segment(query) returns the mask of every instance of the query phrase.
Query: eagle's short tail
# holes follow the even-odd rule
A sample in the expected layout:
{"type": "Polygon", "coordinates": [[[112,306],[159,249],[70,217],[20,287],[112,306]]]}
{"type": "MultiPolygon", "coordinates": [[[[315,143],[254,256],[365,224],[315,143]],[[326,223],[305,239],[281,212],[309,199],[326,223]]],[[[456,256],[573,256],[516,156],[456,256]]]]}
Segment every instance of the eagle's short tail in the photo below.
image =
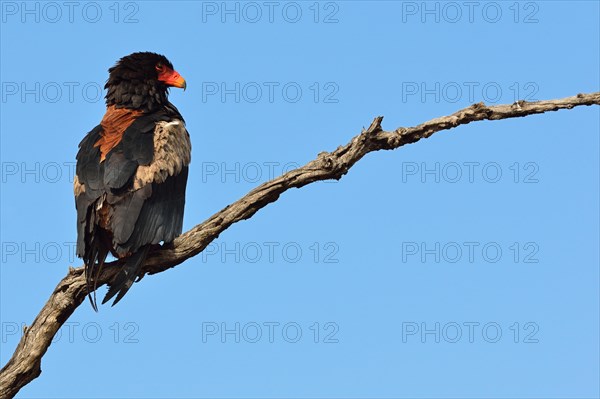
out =
{"type": "Polygon", "coordinates": [[[139,250],[128,257],[123,259],[124,263],[121,267],[121,270],[109,285],[110,286],[109,290],[101,303],[103,304],[107,302],[116,295],[118,295],[112,305],[113,306],[117,304],[127,292],[130,288],[135,280],[141,267],[144,263],[151,245],[147,245],[140,248],[139,250]]]}
{"type": "Polygon", "coordinates": [[[98,235],[94,235],[94,238],[91,243],[89,252],[85,254],[84,258],[86,283],[89,299],[93,309],[97,312],[98,311],[96,297],[97,283],[109,251],[100,244],[98,235]]]}

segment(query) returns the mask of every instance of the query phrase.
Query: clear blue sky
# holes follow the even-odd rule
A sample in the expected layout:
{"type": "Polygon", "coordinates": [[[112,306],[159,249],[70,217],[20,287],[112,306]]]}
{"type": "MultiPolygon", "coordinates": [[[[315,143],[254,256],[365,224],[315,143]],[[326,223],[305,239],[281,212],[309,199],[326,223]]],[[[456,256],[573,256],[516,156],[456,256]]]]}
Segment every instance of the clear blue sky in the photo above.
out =
{"type": "MultiPolygon", "coordinates": [[[[87,302],[77,309],[43,359],[41,376],[21,391],[20,398],[354,397],[359,398],[595,398],[599,397],[599,107],[587,107],[519,119],[474,123],[394,151],[369,154],[339,182],[319,183],[289,192],[250,219],[230,227],[206,252],[167,272],[145,278],[114,308],[104,306],[95,314],[87,302]]],[[[17,344],[22,323],[30,324],[70,265],[82,265],[73,255],[76,237],[72,177],[78,141],[103,118],[104,108],[102,87],[115,60],[136,50],[164,53],[188,82],[188,91],[172,90],[170,99],[184,114],[193,144],[184,228],[191,228],[264,181],[349,141],[377,115],[384,115],[384,129],[411,126],[477,102],[510,103],[517,99],[552,99],[599,90],[599,5],[596,1],[472,2],[227,2],[157,1],[48,3],[2,1],[1,54],[1,218],[1,364],[6,363],[17,344]]]]}

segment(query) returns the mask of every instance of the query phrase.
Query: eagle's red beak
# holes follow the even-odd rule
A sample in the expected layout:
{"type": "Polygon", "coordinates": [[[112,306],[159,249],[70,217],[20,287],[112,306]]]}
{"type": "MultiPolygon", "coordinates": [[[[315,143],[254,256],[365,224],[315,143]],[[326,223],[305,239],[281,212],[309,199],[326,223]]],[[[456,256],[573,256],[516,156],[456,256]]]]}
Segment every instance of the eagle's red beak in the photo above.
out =
{"type": "Polygon", "coordinates": [[[163,71],[158,75],[158,80],[164,82],[166,85],[174,87],[186,89],[186,82],[184,78],[180,76],[178,72],[167,67],[165,67],[163,71]]]}

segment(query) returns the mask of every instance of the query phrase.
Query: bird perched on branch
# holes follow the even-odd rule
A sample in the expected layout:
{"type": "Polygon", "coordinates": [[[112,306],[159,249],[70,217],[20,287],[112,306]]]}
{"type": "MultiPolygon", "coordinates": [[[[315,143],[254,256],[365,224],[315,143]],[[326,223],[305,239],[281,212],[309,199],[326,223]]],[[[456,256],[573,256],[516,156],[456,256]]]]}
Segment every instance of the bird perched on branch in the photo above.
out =
{"type": "Polygon", "coordinates": [[[77,212],[77,255],[84,260],[88,295],[93,308],[97,311],[95,292],[108,253],[119,259],[120,271],[109,284],[109,290],[102,303],[117,295],[113,305],[119,302],[132,285],[152,246],[173,241],[182,231],[186,186],[191,155],[191,145],[184,121],[178,110],[168,100],[168,87],[186,88],[186,83],[166,57],[150,52],[137,52],[122,58],[110,69],[106,86],[106,112],[100,124],[87,134],[79,146],[74,183],[74,189],[77,212]]]}

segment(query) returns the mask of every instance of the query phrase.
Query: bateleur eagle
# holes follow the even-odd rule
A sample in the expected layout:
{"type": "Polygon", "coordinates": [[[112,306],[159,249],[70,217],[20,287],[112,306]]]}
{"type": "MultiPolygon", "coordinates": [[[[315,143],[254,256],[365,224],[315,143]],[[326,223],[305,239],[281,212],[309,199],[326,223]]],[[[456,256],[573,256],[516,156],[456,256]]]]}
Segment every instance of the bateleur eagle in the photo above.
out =
{"type": "Polygon", "coordinates": [[[191,144],[184,120],[175,106],[168,101],[168,87],[186,88],[186,83],[165,56],[149,52],[137,52],[122,58],[110,69],[106,86],[106,112],[100,124],[88,133],[79,145],[74,183],[74,189],[77,212],[77,255],[84,259],[88,296],[93,307],[97,311],[95,291],[105,261],[109,253],[119,259],[120,270],[109,285],[109,290],[102,303],[117,295],[113,305],[119,302],[132,285],[151,247],[160,243],[170,243],[181,233],[182,228],[188,168],[191,158],[191,144]]]}

